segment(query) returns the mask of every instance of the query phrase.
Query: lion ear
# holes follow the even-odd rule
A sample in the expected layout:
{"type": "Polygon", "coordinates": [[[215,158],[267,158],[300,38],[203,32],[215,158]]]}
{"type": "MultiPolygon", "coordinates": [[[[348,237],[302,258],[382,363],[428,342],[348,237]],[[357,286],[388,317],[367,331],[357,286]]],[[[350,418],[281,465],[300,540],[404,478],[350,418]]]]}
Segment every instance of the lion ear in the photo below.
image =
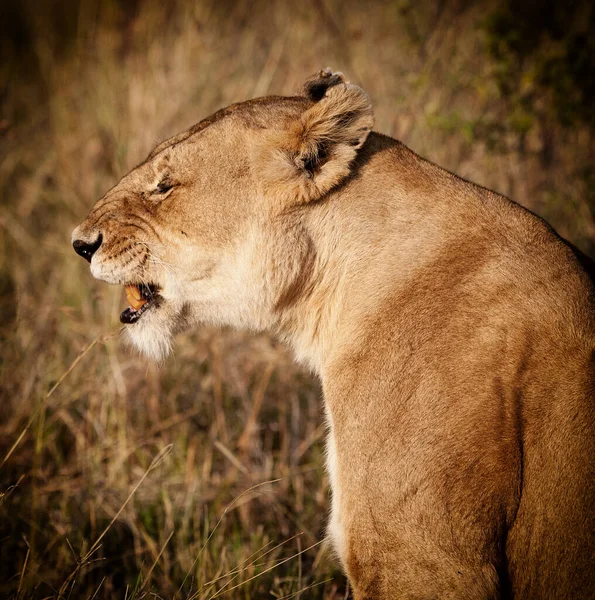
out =
{"type": "Polygon", "coordinates": [[[358,86],[348,83],[342,74],[325,69],[317,76],[307,81],[304,86],[304,93],[312,103],[297,118],[289,122],[286,128],[273,134],[266,144],[272,152],[262,165],[267,184],[287,198],[303,202],[316,201],[346,178],[350,172],[352,162],[372,129],[374,120],[372,106],[367,94],[358,86]]]}

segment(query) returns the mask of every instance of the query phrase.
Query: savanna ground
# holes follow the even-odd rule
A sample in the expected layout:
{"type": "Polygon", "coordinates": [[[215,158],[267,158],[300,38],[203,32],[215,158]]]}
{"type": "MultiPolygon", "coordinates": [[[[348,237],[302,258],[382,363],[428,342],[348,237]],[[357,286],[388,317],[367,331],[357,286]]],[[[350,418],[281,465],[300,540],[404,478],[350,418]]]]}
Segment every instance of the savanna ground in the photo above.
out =
{"type": "Polygon", "coordinates": [[[319,385],[273,339],[205,328],[180,336],[175,355],[158,367],[135,354],[119,334],[118,316],[124,305],[121,290],[95,281],[70,246],[70,233],[98,197],[148,154],[154,145],[231,102],[271,93],[294,94],[306,77],[328,64],[367,89],[376,107],[376,130],[398,137],[417,152],[464,177],[508,195],[544,217],[588,254],[594,252],[593,67],[592,11],[588,2],[543,3],[469,2],[348,2],[313,0],[301,3],[204,1],[195,2],[47,1],[0,7],[0,520],[0,596],[14,598],[346,598],[349,590],[329,551],[321,544],[329,502],[328,480],[324,471],[324,427],[319,385]]]}

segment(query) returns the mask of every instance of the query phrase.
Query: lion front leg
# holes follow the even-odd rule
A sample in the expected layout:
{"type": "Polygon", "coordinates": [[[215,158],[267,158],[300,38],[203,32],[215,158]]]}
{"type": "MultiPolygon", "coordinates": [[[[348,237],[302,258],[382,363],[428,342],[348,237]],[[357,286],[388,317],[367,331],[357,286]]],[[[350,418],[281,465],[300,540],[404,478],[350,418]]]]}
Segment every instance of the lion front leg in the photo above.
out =
{"type": "Polygon", "coordinates": [[[497,561],[485,561],[471,548],[446,548],[441,544],[432,542],[432,532],[419,529],[412,535],[408,535],[409,527],[405,526],[397,529],[386,524],[377,523],[360,515],[347,518],[336,511],[332,517],[329,530],[353,592],[354,600],[438,599],[475,600],[498,600],[501,596],[497,561]]]}

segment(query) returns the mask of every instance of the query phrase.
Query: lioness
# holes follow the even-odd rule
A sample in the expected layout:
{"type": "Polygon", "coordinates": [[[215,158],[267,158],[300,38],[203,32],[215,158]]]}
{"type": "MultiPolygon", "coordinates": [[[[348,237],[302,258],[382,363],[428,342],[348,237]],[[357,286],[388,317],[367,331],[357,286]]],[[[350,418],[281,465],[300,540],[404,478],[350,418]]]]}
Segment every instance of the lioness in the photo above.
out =
{"type": "Polygon", "coordinates": [[[73,248],[90,262],[94,277],[126,288],[130,306],[120,316],[137,348],[157,359],[169,352],[175,332],[206,321],[281,335],[321,378],[329,427],[328,464],[332,489],[331,537],[357,599],[430,598],[595,598],[594,543],[595,420],[594,399],[595,330],[594,287],[585,268],[589,260],[561,239],[545,222],[503,196],[463,180],[416,155],[395,139],[373,132],[373,110],[367,94],[327,69],[306,83],[303,97],[264,97],[230,106],[158,146],[99,201],[73,235],[73,248]]]}

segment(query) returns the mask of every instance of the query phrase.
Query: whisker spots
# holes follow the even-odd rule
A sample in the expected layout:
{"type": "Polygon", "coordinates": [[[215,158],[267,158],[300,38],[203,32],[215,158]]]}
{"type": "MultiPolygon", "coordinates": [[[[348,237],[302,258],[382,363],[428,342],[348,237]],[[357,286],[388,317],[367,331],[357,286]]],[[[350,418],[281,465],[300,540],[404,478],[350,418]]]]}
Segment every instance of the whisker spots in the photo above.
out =
{"type": "Polygon", "coordinates": [[[135,217],[147,225],[147,226],[150,230],[160,242],[162,241],[160,236],[156,230],[153,226],[148,220],[143,217],[139,215],[135,215],[135,217]]]}

